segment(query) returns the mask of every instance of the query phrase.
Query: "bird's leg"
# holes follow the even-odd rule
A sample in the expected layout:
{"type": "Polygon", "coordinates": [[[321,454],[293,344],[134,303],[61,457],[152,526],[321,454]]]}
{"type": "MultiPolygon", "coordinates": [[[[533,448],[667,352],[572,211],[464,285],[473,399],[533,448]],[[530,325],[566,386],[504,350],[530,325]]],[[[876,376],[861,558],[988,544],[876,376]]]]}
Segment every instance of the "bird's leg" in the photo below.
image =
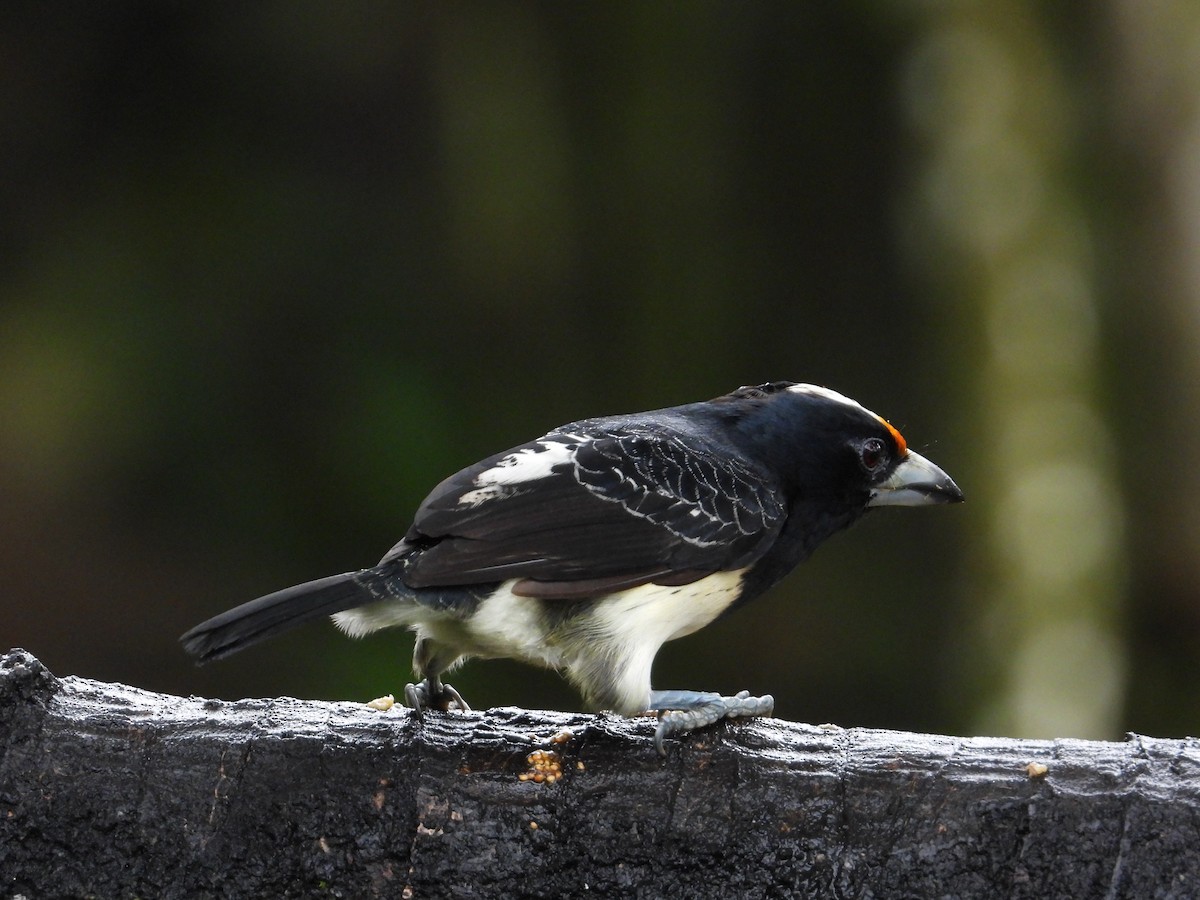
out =
{"type": "Polygon", "coordinates": [[[435,708],[444,711],[455,709],[462,711],[469,711],[470,707],[455,688],[449,684],[442,682],[439,676],[430,675],[418,683],[407,683],[404,690],[405,705],[413,709],[415,715],[420,718],[426,708],[435,708]]]}
{"type": "Polygon", "coordinates": [[[659,721],[654,738],[655,746],[660,755],[665,755],[664,739],[669,736],[686,733],[699,728],[711,725],[724,718],[768,716],[773,712],[773,696],[751,697],[748,691],[742,691],[729,698],[716,693],[679,690],[661,691],[651,691],[648,711],[658,713],[659,721]]]}
{"type": "Polygon", "coordinates": [[[457,654],[448,657],[433,641],[421,637],[416,643],[413,662],[414,670],[419,674],[424,674],[423,680],[416,684],[410,683],[404,687],[404,704],[412,709],[419,719],[426,708],[435,708],[444,711],[455,709],[462,711],[470,711],[470,707],[455,688],[441,680],[440,675],[458,659],[457,654]]]}

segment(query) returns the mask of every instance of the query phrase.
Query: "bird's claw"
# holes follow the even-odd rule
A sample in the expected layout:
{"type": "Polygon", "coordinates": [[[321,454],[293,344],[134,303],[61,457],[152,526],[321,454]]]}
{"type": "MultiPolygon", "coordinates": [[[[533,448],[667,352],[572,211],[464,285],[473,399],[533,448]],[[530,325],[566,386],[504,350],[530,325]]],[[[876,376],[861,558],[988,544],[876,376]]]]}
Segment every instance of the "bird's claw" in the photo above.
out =
{"type": "Polygon", "coordinates": [[[666,756],[665,739],[671,736],[685,733],[714,724],[724,718],[769,716],[773,711],[774,702],[772,696],[752,697],[746,690],[728,698],[715,693],[667,691],[652,693],[651,708],[658,712],[659,719],[654,738],[655,747],[660,755],[666,756]]]}
{"type": "Polygon", "coordinates": [[[470,707],[458,691],[448,683],[432,682],[427,678],[417,684],[409,683],[404,687],[404,704],[412,709],[415,716],[419,719],[427,708],[433,708],[445,711],[455,710],[462,711],[470,711],[470,707]]]}

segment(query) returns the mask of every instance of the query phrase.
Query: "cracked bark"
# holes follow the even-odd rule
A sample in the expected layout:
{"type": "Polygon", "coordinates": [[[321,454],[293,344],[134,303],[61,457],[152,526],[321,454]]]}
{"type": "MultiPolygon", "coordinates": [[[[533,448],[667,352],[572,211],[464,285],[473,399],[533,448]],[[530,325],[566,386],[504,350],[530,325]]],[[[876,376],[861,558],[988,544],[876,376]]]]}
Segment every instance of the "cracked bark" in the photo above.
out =
{"type": "Polygon", "coordinates": [[[430,715],[419,725],[404,710],[377,711],[360,704],[275,699],[225,702],[178,698],[79,678],[56,678],[28,653],[14,650],[0,659],[0,895],[133,897],[390,896],[575,896],[587,891],[616,896],[1027,897],[1180,897],[1200,894],[1200,742],[1131,736],[1125,742],[1025,741],[818,728],[773,720],[725,726],[672,743],[666,761],[654,754],[651,720],[500,709],[483,713],[430,715]],[[536,748],[559,753],[563,775],[554,784],[521,779],[536,748]],[[548,739],[565,728],[572,736],[557,745],[548,739]],[[1046,765],[1045,775],[1030,775],[1029,763],[1046,765]]]}

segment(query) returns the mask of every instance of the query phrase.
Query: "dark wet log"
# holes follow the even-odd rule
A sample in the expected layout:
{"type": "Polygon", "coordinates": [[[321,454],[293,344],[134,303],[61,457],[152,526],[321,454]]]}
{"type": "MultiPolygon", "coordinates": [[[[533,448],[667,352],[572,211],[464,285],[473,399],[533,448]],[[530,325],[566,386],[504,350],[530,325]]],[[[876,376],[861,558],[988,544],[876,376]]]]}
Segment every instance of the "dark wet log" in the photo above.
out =
{"type": "Polygon", "coordinates": [[[722,896],[864,896],[1147,897],[1200,895],[1200,743],[1132,736],[1122,743],[961,738],[805,726],[774,720],[730,725],[672,742],[665,761],[653,752],[653,721],[504,709],[465,714],[430,714],[419,724],[405,710],[287,699],[222,702],[180,698],[77,678],[56,678],[28,653],[11,651],[0,662],[0,895],[133,897],[390,896],[722,896]],[[544,750],[540,770],[529,758],[544,750]]]}

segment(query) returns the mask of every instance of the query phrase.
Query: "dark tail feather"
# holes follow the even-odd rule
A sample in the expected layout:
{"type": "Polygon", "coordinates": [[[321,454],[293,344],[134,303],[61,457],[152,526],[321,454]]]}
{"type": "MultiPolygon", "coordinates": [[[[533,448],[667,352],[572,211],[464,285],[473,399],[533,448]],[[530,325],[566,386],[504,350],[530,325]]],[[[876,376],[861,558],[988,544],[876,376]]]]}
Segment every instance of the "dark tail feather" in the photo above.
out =
{"type": "Polygon", "coordinates": [[[277,591],[222,613],[196,626],[181,636],[180,640],[187,652],[204,662],[223,658],[253,644],[307,621],[378,601],[387,597],[382,583],[393,572],[375,568],[327,577],[277,591]]]}

